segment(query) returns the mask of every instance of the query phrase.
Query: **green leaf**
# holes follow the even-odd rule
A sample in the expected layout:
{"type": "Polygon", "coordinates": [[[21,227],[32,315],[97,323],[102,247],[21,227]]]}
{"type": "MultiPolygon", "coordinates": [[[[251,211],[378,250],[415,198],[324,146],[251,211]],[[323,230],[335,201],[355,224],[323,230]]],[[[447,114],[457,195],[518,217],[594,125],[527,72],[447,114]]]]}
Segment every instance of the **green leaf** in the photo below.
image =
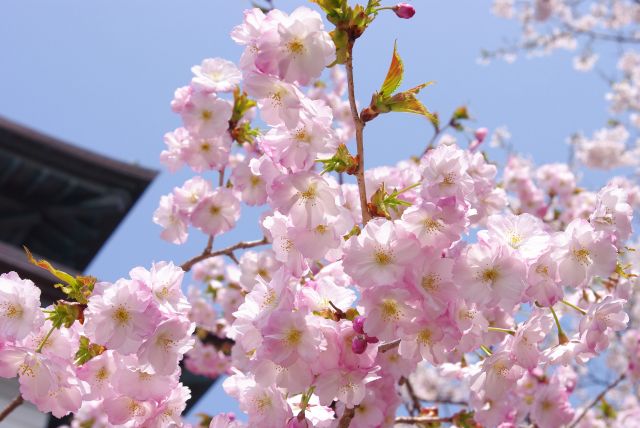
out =
{"type": "Polygon", "coordinates": [[[56,269],[48,262],[45,260],[35,260],[32,254],[28,248],[24,246],[24,250],[30,263],[48,271],[57,278],[63,281],[65,284],[58,283],[53,285],[57,288],[60,288],[67,296],[76,301],[83,304],[86,304],[96,282],[96,278],[91,276],[78,276],[74,277],[66,272],[56,269]]]}
{"type": "Polygon", "coordinates": [[[74,363],[77,365],[81,365],[87,362],[93,358],[97,356],[102,354],[106,349],[104,346],[96,344],[91,344],[89,339],[84,336],[80,336],[79,345],[80,345],[78,350],[75,354],[75,358],[74,363]]]}
{"type": "Polygon", "coordinates": [[[390,111],[405,112],[423,115],[428,118],[435,128],[439,126],[438,116],[432,113],[417,99],[416,94],[418,94],[421,89],[432,84],[432,82],[429,82],[397,94],[389,98],[385,103],[390,111]]]}
{"type": "Polygon", "coordinates": [[[399,87],[402,81],[404,73],[404,65],[397,51],[397,43],[394,43],[394,48],[392,56],[392,60],[385,79],[379,92],[380,96],[387,97],[394,93],[399,87]]]}
{"type": "Polygon", "coordinates": [[[334,156],[328,159],[321,159],[316,161],[323,164],[324,168],[321,174],[333,171],[340,173],[346,173],[350,175],[355,175],[359,166],[358,157],[355,157],[350,154],[345,144],[340,144],[334,156]]]}
{"type": "Polygon", "coordinates": [[[66,328],[70,328],[76,320],[80,320],[81,322],[84,320],[83,309],[84,307],[80,304],[73,302],[58,301],[53,307],[53,309],[44,311],[48,314],[47,319],[51,321],[54,328],[58,329],[63,326],[66,328]]]}

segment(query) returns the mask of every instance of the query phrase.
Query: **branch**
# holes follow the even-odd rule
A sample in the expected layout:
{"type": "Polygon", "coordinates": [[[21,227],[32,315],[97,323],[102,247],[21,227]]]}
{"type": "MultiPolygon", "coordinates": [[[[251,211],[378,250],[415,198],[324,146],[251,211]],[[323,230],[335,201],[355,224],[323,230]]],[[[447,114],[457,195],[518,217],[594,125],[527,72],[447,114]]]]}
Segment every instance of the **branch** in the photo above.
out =
{"type": "Polygon", "coordinates": [[[404,377],[400,377],[400,384],[405,385],[409,396],[412,402],[412,407],[409,413],[413,416],[415,413],[420,414],[422,409],[421,405],[420,400],[417,396],[408,378],[404,377]]]}
{"type": "Polygon", "coordinates": [[[346,65],[348,89],[348,94],[351,111],[356,133],[357,154],[358,160],[358,168],[356,172],[356,176],[359,192],[363,224],[364,226],[371,218],[368,208],[368,202],[364,174],[364,150],[363,135],[364,123],[361,119],[357,110],[357,106],[355,96],[353,69],[353,52],[354,40],[349,40],[347,48],[348,50],[346,65]]]}
{"type": "Polygon", "coordinates": [[[345,408],[345,411],[342,416],[339,422],[338,427],[339,428],[348,428],[352,420],[355,415],[355,407],[351,408],[345,408]]]}
{"type": "Polygon", "coordinates": [[[225,255],[237,262],[234,251],[238,250],[251,248],[268,244],[268,239],[265,237],[260,240],[239,242],[227,248],[215,251],[211,251],[209,244],[201,254],[189,260],[181,265],[182,270],[186,272],[190,271],[194,264],[209,258],[222,255],[225,255]]]}
{"type": "Polygon", "coordinates": [[[608,392],[616,387],[619,383],[625,379],[626,375],[622,373],[615,381],[609,385],[599,394],[595,398],[581,413],[577,418],[570,426],[569,428],[574,428],[586,414],[589,410],[595,406],[608,392]]]}
{"type": "Polygon", "coordinates": [[[411,417],[397,417],[394,422],[395,425],[400,423],[414,425],[428,424],[437,423],[453,423],[453,417],[435,417],[413,416],[411,417]]]}
{"type": "Polygon", "coordinates": [[[603,33],[591,30],[586,30],[578,28],[568,23],[564,23],[565,28],[569,31],[577,34],[584,35],[596,39],[616,42],[619,43],[626,43],[635,44],[640,43],[640,39],[635,37],[629,36],[623,34],[619,34],[603,33]]]}
{"type": "Polygon", "coordinates": [[[378,351],[383,353],[395,348],[399,346],[400,342],[400,340],[399,339],[392,342],[388,342],[380,345],[379,344],[378,351]]]}
{"type": "Polygon", "coordinates": [[[7,406],[0,414],[0,422],[2,421],[11,413],[24,402],[23,396],[19,395],[13,400],[7,406]]]}

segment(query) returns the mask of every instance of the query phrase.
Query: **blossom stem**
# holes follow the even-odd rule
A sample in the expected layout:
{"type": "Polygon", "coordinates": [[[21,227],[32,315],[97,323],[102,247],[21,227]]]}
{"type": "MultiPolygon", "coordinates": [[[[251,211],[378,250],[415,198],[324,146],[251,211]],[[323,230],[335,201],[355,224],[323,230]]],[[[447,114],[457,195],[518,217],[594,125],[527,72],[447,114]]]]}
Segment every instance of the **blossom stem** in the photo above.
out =
{"type": "Polygon", "coordinates": [[[19,395],[13,399],[4,409],[0,413],[0,422],[1,422],[18,407],[24,402],[23,396],[19,395]]]}
{"type": "Polygon", "coordinates": [[[484,345],[481,345],[480,348],[487,356],[491,356],[492,354],[492,353],[488,347],[484,345]]]}
{"type": "Polygon", "coordinates": [[[587,314],[587,311],[563,299],[561,302],[562,303],[576,310],[582,314],[585,315],[587,314]]]}
{"type": "Polygon", "coordinates": [[[501,328],[495,327],[488,327],[488,330],[492,332],[500,332],[505,333],[511,335],[515,335],[516,332],[514,330],[501,328]]]}
{"type": "Polygon", "coordinates": [[[349,40],[347,47],[347,57],[345,65],[347,74],[348,92],[349,101],[353,120],[355,125],[358,163],[358,167],[356,172],[356,176],[359,192],[363,225],[365,225],[371,218],[368,208],[365,179],[364,176],[364,148],[363,135],[364,123],[361,119],[357,109],[355,95],[353,71],[353,48],[356,40],[349,40]]]}
{"type": "Polygon", "coordinates": [[[36,349],[35,352],[37,353],[41,353],[49,338],[53,332],[57,328],[54,326],[53,325],[46,335],[42,340],[39,345],[36,349]]]}
{"type": "Polygon", "coordinates": [[[559,344],[563,344],[568,342],[568,339],[562,328],[560,324],[559,319],[555,311],[551,305],[549,308],[552,314],[556,324],[558,330],[558,334],[559,344]]]}
{"type": "Polygon", "coordinates": [[[610,384],[599,394],[594,399],[587,407],[583,409],[581,413],[569,427],[570,428],[574,428],[586,414],[588,410],[594,407],[599,401],[603,399],[608,392],[613,389],[621,382],[625,379],[626,375],[622,374],[612,383],[610,384]]]}
{"type": "Polygon", "coordinates": [[[421,185],[423,183],[419,182],[412,185],[406,187],[400,190],[397,190],[393,192],[394,196],[395,194],[396,196],[408,191],[421,185]]]}
{"type": "Polygon", "coordinates": [[[182,270],[186,272],[190,271],[195,264],[203,260],[216,256],[225,255],[235,261],[237,260],[235,256],[234,251],[242,249],[246,249],[268,244],[268,239],[265,237],[260,240],[240,242],[221,250],[213,251],[209,248],[207,248],[199,255],[189,260],[181,265],[182,270]]]}

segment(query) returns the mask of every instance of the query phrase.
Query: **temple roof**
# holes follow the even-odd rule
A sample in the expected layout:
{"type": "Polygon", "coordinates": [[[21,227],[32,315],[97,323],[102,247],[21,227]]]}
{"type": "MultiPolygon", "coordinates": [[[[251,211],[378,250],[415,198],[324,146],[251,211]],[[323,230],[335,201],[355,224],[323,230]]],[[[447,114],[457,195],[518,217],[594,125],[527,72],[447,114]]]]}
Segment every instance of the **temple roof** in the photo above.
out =
{"type": "Polygon", "coordinates": [[[50,290],[47,273],[27,263],[21,246],[25,245],[38,257],[47,259],[56,265],[78,273],[84,270],[157,174],[157,171],[118,161],[66,143],[0,117],[0,271],[17,270],[20,275],[32,279],[46,291],[50,290]]]}

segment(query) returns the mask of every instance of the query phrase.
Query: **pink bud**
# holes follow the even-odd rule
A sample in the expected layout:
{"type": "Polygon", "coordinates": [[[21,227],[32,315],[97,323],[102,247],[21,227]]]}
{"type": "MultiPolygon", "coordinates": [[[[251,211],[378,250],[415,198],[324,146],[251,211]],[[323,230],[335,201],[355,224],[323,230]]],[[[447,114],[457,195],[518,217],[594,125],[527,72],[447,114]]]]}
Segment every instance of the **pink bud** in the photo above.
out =
{"type": "Polygon", "coordinates": [[[351,347],[353,352],[356,354],[360,354],[364,353],[367,347],[367,341],[362,335],[358,335],[353,338],[352,345],[351,347]]]}
{"type": "Polygon", "coordinates": [[[412,5],[405,3],[400,3],[393,7],[393,10],[399,18],[408,19],[414,16],[416,12],[414,7],[412,5]]]}
{"type": "Polygon", "coordinates": [[[365,316],[356,316],[353,320],[353,330],[360,334],[364,334],[364,330],[363,329],[365,320],[365,316]]]}
{"type": "Polygon", "coordinates": [[[484,128],[478,128],[475,132],[474,134],[475,138],[480,142],[478,143],[482,143],[486,137],[488,133],[488,129],[483,127],[484,128]]]}

